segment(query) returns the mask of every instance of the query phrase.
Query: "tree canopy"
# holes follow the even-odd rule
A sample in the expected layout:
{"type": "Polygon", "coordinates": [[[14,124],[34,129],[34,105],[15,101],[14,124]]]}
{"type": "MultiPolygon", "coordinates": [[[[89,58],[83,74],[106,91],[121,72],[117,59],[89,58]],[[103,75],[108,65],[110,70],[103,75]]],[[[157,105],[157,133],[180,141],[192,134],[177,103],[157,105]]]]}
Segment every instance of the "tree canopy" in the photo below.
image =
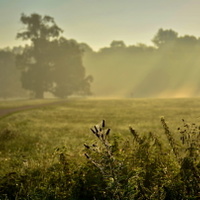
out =
{"type": "Polygon", "coordinates": [[[159,29],[157,33],[152,40],[152,41],[157,47],[161,47],[160,46],[174,41],[178,38],[178,33],[177,33],[174,31],[170,29],[168,30],[163,30],[162,28],[160,29],[159,29]]]}
{"type": "Polygon", "coordinates": [[[33,14],[29,16],[22,14],[21,21],[25,27],[23,31],[17,34],[17,38],[20,38],[24,40],[31,40],[31,46],[24,49],[23,53],[17,56],[16,63],[17,67],[22,70],[22,75],[21,79],[23,88],[24,88],[33,92],[36,98],[44,98],[44,92],[50,92],[59,97],[66,97],[74,93],[80,92],[90,94],[90,80],[85,75],[85,69],[82,63],[82,52],[79,46],[76,42],[69,41],[65,39],[60,37],[61,32],[62,34],[62,29],[57,26],[52,17],[48,16],[43,17],[37,14],[33,14]]]}
{"type": "Polygon", "coordinates": [[[179,36],[177,32],[171,29],[164,29],[160,28],[153,38],[153,45],[151,46],[143,44],[129,45],[125,45],[123,41],[120,40],[111,42],[110,47],[104,47],[95,53],[87,54],[84,60],[87,71],[93,75],[95,80],[92,87],[97,96],[138,97],[155,97],[200,96],[200,83],[199,79],[200,69],[199,67],[200,63],[199,55],[200,47],[200,39],[190,35],[179,36]]]}
{"type": "Polygon", "coordinates": [[[21,32],[17,33],[17,38],[21,38],[24,40],[30,40],[33,42],[37,42],[38,38],[40,40],[49,40],[53,38],[57,38],[60,34],[62,31],[62,29],[57,26],[52,17],[48,16],[46,16],[42,17],[41,15],[34,13],[29,16],[22,14],[20,19],[21,21],[25,26],[25,30],[21,32]]]}

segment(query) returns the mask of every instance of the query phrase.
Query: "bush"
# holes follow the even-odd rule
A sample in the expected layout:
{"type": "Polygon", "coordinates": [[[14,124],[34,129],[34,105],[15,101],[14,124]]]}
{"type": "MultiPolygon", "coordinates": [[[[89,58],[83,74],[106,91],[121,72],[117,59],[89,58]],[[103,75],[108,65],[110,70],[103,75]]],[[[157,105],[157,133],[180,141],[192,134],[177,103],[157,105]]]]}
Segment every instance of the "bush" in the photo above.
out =
{"type": "MultiPolygon", "coordinates": [[[[95,138],[94,142],[90,144],[84,143],[84,153],[86,158],[85,162],[80,162],[65,153],[67,152],[61,148],[56,149],[54,156],[49,164],[44,166],[38,165],[34,165],[34,167],[27,167],[22,170],[14,171],[4,174],[0,180],[0,199],[18,200],[19,199],[54,199],[59,200],[63,199],[70,200],[122,200],[128,200],[132,199],[137,200],[155,199],[162,200],[177,200],[200,199],[200,159],[199,155],[200,145],[200,127],[194,124],[187,123],[183,119],[183,124],[178,130],[178,134],[172,134],[164,118],[160,118],[166,140],[161,140],[154,134],[150,132],[147,134],[138,134],[131,126],[129,128],[131,135],[126,139],[116,135],[110,136],[111,130],[107,128],[104,119],[101,124],[93,127],[91,131],[95,138]]],[[[12,136],[15,137],[17,131],[12,130],[12,136]]],[[[0,136],[4,138],[4,131],[0,136]]],[[[9,141],[13,139],[10,136],[9,141]]]]}
{"type": "Polygon", "coordinates": [[[93,164],[98,170],[106,184],[103,189],[106,199],[198,199],[200,196],[200,161],[199,157],[200,143],[200,128],[194,124],[186,124],[183,119],[183,128],[178,128],[180,136],[180,140],[176,142],[175,138],[167,125],[164,118],[161,118],[161,121],[168,144],[169,145],[165,145],[152,133],[141,136],[133,129],[130,126],[130,131],[134,139],[130,139],[119,144],[117,140],[110,141],[109,137],[110,129],[105,129],[105,122],[104,120],[100,126],[95,126],[91,130],[96,137],[98,141],[96,144],[89,145],[85,144],[86,151],[85,155],[89,162],[93,164]]]}

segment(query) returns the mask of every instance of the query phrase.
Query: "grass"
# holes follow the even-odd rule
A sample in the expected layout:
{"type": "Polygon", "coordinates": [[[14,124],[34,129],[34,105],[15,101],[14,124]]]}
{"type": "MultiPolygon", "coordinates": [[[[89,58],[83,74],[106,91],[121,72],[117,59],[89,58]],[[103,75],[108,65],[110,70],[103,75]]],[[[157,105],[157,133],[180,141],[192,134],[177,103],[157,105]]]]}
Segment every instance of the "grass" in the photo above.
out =
{"type": "MultiPolygon", "coordinates": [[[[77,100],[69,100],[61,104],[48,106],[17,112],[0,119],[0,163],[0,177],[12,172],[23,173],[28,169],[35,169],[39,168],[45,170],[57,162],[58,156],[64,153],[77,163],[84,162],[84,142],[94,143],[94,138],[89,129],[102,120],[105,119],[115,137],[126,138],[130,137],[130,132],[128,128],[130,126],[143,135],[147,135],[149,132],[153,132],[157,136],[162,138],[163,129],[159,119],[164,116],[172,131],[176,134],[183,118],[189,122],[194,122],[198,124],[200,119],[200,99],[195,99],[128,99],[106,100],[89,99],[77,100]]],[[[24,104],[28,105],[45,103],[50,101],[25,101],[15,102],[0,102],[0,108],[23,106],[24,104]]]]}
{"type": "MultiPolygon", "coordinates": [[[[133,127],[139,132],[144,134],[150,131],[158,134],[162,129],[160,119],[163,115],[170,126],[173,131],[178,127],[182,119],[186,119],[188,121],[199,122],[200,118],[200,99],[134,99],[123,100],[70,100],[63,104],[59,105],[55,105],[18,112],[8,116],[8,117],[1,119],[0,124],[1,129],[8,127],[14,127],[21,135],[33,137],[45,143],[49,148],[62,145],[66,145],[69,150],[73,152],[81,148],[84,141],[91,137],[89,133],[88,135],[89,128],[103,119],[105,118],[114,133],[122,134],[129,134],[128,128],[130,124],[133,127]]],[[[19,106],[19,102],[11,102],[13,107],[19,106]]],[[[33,101],[26,101],[25,104],[33,104],[33,101]]],[[[37,101],[36,104],[41,104],[43,101],[37,101]]]]}
{"type": "Polygon", "coordinates": [[[43,104],[46,103],[52,103],[57,101],[61,101],[57,99],[42,99],[44,100],[37,99],[23,100],[17,99],[19,100],[14,100],[10,99],[12,100],[0,100],[0,109],[4,109],[15,108],[24,106],[37,105],[43,104]]]}

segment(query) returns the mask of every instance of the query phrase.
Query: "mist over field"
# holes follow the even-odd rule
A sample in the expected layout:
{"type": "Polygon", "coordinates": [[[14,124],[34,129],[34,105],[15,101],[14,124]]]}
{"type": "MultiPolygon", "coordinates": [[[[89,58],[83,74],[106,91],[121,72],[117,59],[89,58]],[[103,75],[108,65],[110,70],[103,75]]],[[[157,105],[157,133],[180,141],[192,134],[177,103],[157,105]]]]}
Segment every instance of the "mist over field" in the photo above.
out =
{"type": "MultiPolygon", "coordinates": [[[[171,29],[165,30],[160,28],[157,33],[151,38],[155,45],[149,46],[144,44],[132,45],[127,45],[122,41],[112,41],[109,47],[105,47],[96,52],[85,43],[79,43],[74,40],[66,40],[66,48],[63,52],[64,57],[56,58],[61,60],[56,61],[58,66],[68,66],[66,64],[70,60],[72,68],[79,63],[83,68],[85,75],[93,78],[90,84],[91,90],[90,96],[96,97],[113,98],[143,98],[152,97],[157,98],[198,97],[200,94],[200,82],[199,78],[200,70],[200,60],[199,56],[200,46],[200,39],[193,36],[184,35],[179,37],[178,33],[171,29]],[[79,56],[74,57],[73,52],[72,45],[75,45],[79,56]],[[66,52],[71,52],[71,55],[67,57],[65,55],[70,54],[66,52]]],[[[20,73],[21,66],[16,67],[16,61],[15,56],[28,49],[28,45],[26,48],[20,47],[16,47],[12,49],[2,49],[0,53],[1,89],[0,93],[2,98],[12,97],[27,96],[27,89],[31,90],[32,85],[27,88],[28,80],[20,84],[22,80],[20,73]]],[[[57,73],[57,79],[67,82],[70,76],[70,71],[66,68],[68,70],[57,73]]],[[[69,87],[59,87],[60,94],[65,94],[64,90],[69,90],[69,87]]],[[[60,54],[56,50],[52,50],[49,55],[56,56],[60,54]]],[[[37,82],[41,70],[35,72],[37,82]]],[[[43,59],[49,59],[48,53],[43,54],[43,59]]],[[[73,71],[76,75],[83,72],[73,71]]],[[[69,92],[69,96],[77,93],[69,92]]],[[[47,83],[51,78],[47,77],[47,83]]],[[[78,67],[73,70],[80,70],[78,67]]],[[[77,82],[82,77],[78,77],[77,82]]],[[[40,88],[45,86],[38,85],[40,88]]]]}
{"type": "MultiPolygon", "coordinates": [[[[58,66],[66,66],[65,62],[68,63],[69,58],[72,68],[79,62],[83,68],[85,75],[92,78],[90,85],[90,96],[94,97],[113,98],[145,98],[149,97],[158,98],[196,97],[200,96],[200,82],[199,78],[200,70],[200,60],[199,56],[200,46],[200,39],[193,36],[184,35],[179,37],[178,33],[170,29],[159,29],[157,33],[152,38],[154,45],[150,46],[143,44],[131,45],[127,45],[122,41],[112,41],[109,47],[102,48],[98,51],[94,51],[90,46],[85,43],[79,43],[74,40],[66,40],[66,48],[63,52],[64,57],[56,58],[61,60],[56,61],[58,66]],[[73,49],[71,45],[75,45],[79,56],[74,57],[73,49]],[[65,57],[70,51],[72,55],[65,57]]],[[[12,49],[2,49],[0,53],[1,87],[0,95],[3,98],[28,96],[26,88],[27,81],[20,84],[22,80],[20,73],[21,67],[16,68],[16,61],[15,56],[29,47],[16,47],[12,49]]],[[[66,67],[66,71],[57,73],[57,79],[67,82],[70,76],[66,67]]],[[[65,93],[64,90],[69,90],[69,88],[63,86],[59,88],[60,93],[65,93]]],[[[57,56],[60,54],[52,49],[50,56],[57,56]]],[[[78,68],[74,68],[74,74],[82,73],[78,68]]],[[[43,59],[49,59],[48,53],[43,54],[43,59]]],[[[40,70],[35,73],[38,80],[40,70]]],[[[69,96],[76,94],[76,90],[75,93],[69,91],[69,96]]],[[[51,78],[47,77],[48,82],[51,78]]],[[[78,80],[81,78],[77,76],[78,80]]]]}
{"type": "Polygon", "coordinates": [[[34,0],[22,0],[18,1],[6,0],[0,0],[0,122],[0,200],[134,200],[200,200],[200,47],[200,0],[169,0],[165,1],[157,0],[108,0],[95,1],[91,0],[34,0]]]}
{"type": "Polygon", "coordinates": [[[66,98],[72,96],[89,96],[97,98],[149,98],[200,97],[199,83],[200,61],[199,55],[200,45],[200,30],[198,24],[200,23],[199,4],[198,0],[185,1],[181,0],[174,1],[170,0],[166,1],[153,0],[149,1],[142,0],[138,1],[126,0],[95,1],[87,0],[66,1],[62,0],[54,1],[45,0],[41,1],[37,0],[33,1],[29,0],[13,1],[0,1],[0,11],[2,15],[0,19],[1,32],[0,43],[0,99],[21,98],[42,98],[51,97],[66,98]]]}
{"type": "Polygon", "coordinates": [[[200,200],[200,194],[200,41],[200,0],[150,0],[103,0],[99,1],[89,0],[22,0],[18,1],[6,0],[0,0],[0,111],[0,200],[146,200],[200,200]]]}
{"type": "Polygon", "coordinates": [[[199,51],[200,49],[200,40],[192,36],[184,35],[186,36],[178,36],[178,33],[172,30],[166,30],[160,29],[153,38],[154,46],[148,46],[144,44],[132,45],[127,46],[123,41],[113,41],[109,47],[100,49],[100,51],[96,52],[87,51],[83,58],[86,69],[88,73],[93,75],[94,81],[91,86],[95,96],[116,97],[162,97],[166,98],[177,97],[197,97],[200,93],[200,79],[199,81],[200,67],[199,51]]]}
{"type": "Polygon", "coordinates": [[[176,30],[159,28],[151,38],[152,45],[148,45],[144,43],[132,44],[127,45],[123,40],[111,40],[109,47],[103,47],[95,51],[86,43],[63,37],[63,30],[56,23],[53,17],[46,15],[44,16],[34,13],[30,15],[21,14],[20,20],[23,27],[16,34],[16,39],[28,42],[25,46],[21,46],[9,47],[0,49],[0,98],[4,99],[15,98],[26,98],[28,97],[40,99],[47,97],[51,97],[66,98],[72,96],[89,96],[97,98],[166,98],[189,97],[200,97],[200,82],[199,78],[200,70],[200,60],[199,56],[200,48],[200,38],[192,35],[180,35],[176,30]]]}

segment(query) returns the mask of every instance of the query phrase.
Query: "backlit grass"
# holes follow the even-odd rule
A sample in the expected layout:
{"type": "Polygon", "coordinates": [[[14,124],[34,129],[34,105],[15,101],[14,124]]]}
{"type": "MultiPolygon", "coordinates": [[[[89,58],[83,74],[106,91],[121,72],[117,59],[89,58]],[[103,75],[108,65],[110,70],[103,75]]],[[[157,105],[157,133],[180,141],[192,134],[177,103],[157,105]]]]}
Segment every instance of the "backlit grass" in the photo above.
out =
{"type": "MultiPolygon", "coordinates": [[[[134,99],[102,100],[87,99],[77,100],[69,100],[61,104],[55,104],[14,113],[0,119],[0,176],[11,172],[26,173],[26,170],[35,169],[46,170],[58,161],[58,155],[64,153],[77,163],[85,162],[83,143],[88,142],[94,142],[94,137],[89,129],[104,119],[111,130],[113,137],[119,137],[123,139],[129,138],[131,135],[128,127],[130,126],[143,135],[147,135],[150,131],[162,139],[164,133],[160,120],[163,115],[173,134],[177,134],[177,129],[184,119],[189,122],[199,123],[200,119],[200,99],[134,99]]],[[[24,103],[29,105],[48,102],[47,101],[31,102],[27,101],[24,103]]],[[[17,102],[7,103],[12,107],[16,107],[23,104],[17,102]]],[[[5,102],[0,103],[0,108],[5,107],[5,102]]]]}

